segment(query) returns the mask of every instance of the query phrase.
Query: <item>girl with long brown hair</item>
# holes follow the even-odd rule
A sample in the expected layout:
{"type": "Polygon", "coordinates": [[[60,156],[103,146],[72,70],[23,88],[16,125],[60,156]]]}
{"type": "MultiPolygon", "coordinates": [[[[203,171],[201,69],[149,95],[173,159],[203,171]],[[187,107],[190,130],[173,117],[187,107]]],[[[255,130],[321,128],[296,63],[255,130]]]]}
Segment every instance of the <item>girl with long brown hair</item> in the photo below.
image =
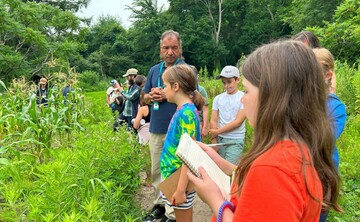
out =
{"type": "Polygon", "coordinates": [[[326,102],[327,93],[321,69],[312,50],[301,43],[294,41],[283,41],[262,46],[253,52],[247,59],[242,67],[243,83],[245,94],[242,99],[245,114],[249,123],[254,129],[253,143],[248,153],[241,158],[238,167],[227,162],[204,144],[199,144],[228,176],[235,171],[230,201],[224,200],[219,189],[202,168],[200,170],[202,177],[198,178],[188,172],[189,179],[194,182],[198,194],[212,209],[215,215],[212,221],[259,221],[318,221],[322,209],[330,209],[341,210],[337,203],[339,188],[339,179],[335,168],[331,160],[331,151],[334,144],[334,137],[327,117],[326,102]]]}

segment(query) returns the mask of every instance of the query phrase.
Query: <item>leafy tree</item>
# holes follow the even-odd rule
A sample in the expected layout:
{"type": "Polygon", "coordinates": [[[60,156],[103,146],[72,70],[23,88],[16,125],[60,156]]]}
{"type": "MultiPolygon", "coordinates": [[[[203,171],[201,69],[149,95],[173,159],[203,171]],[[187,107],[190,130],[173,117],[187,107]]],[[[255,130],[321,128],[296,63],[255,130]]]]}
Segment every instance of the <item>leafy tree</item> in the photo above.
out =
{"type": "Polygon", "coordinates": [[[222,24],[222,19],[223,11],[224,9],[222,8],[223,0],[219,0],[215,1],[211,0],[197,0],[203,4],[208,12],[209,19],[211,23],[212,27],[212,37],[216,44],[220,43],[219,42],[220,35],[222,24]],[[215,4],[212,3],[216,2],[215,3],[215,4]]]}
{"type": "Polygon", "coordinates": [[[182,35],[184,52],[184,56],[186,59],[187,63],[196,65],[198,67],[203,67],[207,66],[209,70],[213,70],[216,66],[220,66],[220,62],[225,56],[228,51],[224,47],[223,43],[216,44],[215,40],[211,36],[211,26],[208,21],[208,17],[201,17],[196,20],[190,16],[185,20],[188,21],[184,25],[180,30],[182,35]]]}
{"type": "Polygon", "coordinates": [[[42,3],[47,4],[56,8],[58,8],[64,11],[68,11],[75,12],[79,11],[80,9],[84,7],[86,8],[89,4],[91,0],[22,0],[23,2],[27,2],[42,3]]]}
{"type": "Polygon", "coordinates": [[[159,8],[156,0],[136,0],[131,4],[133,5],[126,7],[133,12],[132,13],[131,17],[133,20],[133,26],[129,30],[128,34],[131,47],[131,57],[137,65],[138,70],[142,73],[147,73],[150,67],[154,64],[159,61],[159,40],[162,32],[166,30],[165,21],[162,21],[162,7],[159,8]]]}
{"type": "Polygon", "coordinates": [[[262,43],[266,43],[284,34],[290,34],[288,26],[281,21],[280,16],[283,7],[286,7],[290,0],[280,2],[272,0],[252,1],[254,0],[233,0],[223,1],[207,0],[201,1],[187,0],[183,1],[177,0],[171,0],[169,10],[164,13],[168,17],[167,22],[174,27],[179,27],[178,30],[183,37],[184,47],[184,54],[186,61],[200,67],[206,66],[212,74],[214,70],[228,64],[235,64],[243,53],[249,53],[253,48],[262,43]]]}
{"type": "Polygon", "coordinates": [[[223,0],[216,0],[218,1],[210,0],[197,0],[199,1],[203,4],[208,12],[208,15],[212,29],[211,34],[213,42],[213,47],[216,55],[214,61],[214,66],[217,70],[221,65],[219,60],[224,57],[227,53],[227,51],[224,46],[220,41],[220,37],[222,25],[222,21],[224,10],[222,6],[223,6],[223,0]]]}
{"type": "Polygon", "coordinates": [[[360,53],[359,54],[360,42],[360,2],[357,0],[346,0],[338,6],[336,11],[333,17],[333,22],[326,22],[324,27],[314,27],[309,30],[313,30],[320,39],[323,46],[329,49],[338,59],[342,60],[346,60],[351,63],[355,62],[359,59],[360,53]]]}
{"type": "Polygon", "coordinates": [[[117,77],[121,76],[130,67],[135,65],[134,61],[130,57],[131,47],[128,41],[127,32],[121,25],[119,20],[112,16],[104,16],[99,19],[97,23],[89,28],[83,29],[79,34],[78,40],[83,42],[87,47],[81,53],[84,58],[74,62],[80,72],[90,70],[101,74],[105,79],[106,76],[117,77]]]}
{"type": "Polygon", "coordinates": [[[279,38],[281,36],[286,35],[290,33],[287,27],[287,25],[282,22],[280,18],[282,11],[287,7],[290,0],[279,1],[275,0],[258,0],[260,1],[247,0],[246,7],[246,13],[243,26],[241,28],[241,34],[236,45],[240,46],[242,53],[248,54],[256,47],[262,44],[269,43],[269,42],[279,38]]]}
{"type": "Polygon", "coordinates": [[[228,12],[223,14],[223,26],[221,35],[222,37],[222,41],[225,46],[229,51],[227,55],[223,57],[223,61],[224,65],[235,65],[237,60],[239,59],[241,55],[246,49],[242,47],[242,44],[238,44],[244,41],[240,38],[243,34],[242,28],[245,24],[246,9],[247,7],[246,0],[228,0],[224,2],[224,7],[228,12]]]}
{"type": "Polygon", "coordinates": [[[163,16],[167,22],[165,26],[174,29],[180,33],[182,37],[183,47],[183,55],[185,58],[187,63],[192,64],[198,67],[202,67],[207,66],[211,71],[215,66],[219,66],[222,59],[226,57],[227,51],[222,43],[221,36],[219,36],[219,41],[217,44],[213,35],[214,27],[211,22],[208,12],[204,4],[199,1],[189,0],[182,1],[176,0],[171,0],[169,10],[163,13],[163,16]]]}
{"type": "MultiPolygon", "coordinates": [[[[69,11],[62,11],[62,10],[43,3],[23,2],[19,0],[0,0],[0,39],[1,43],[0,54],[0,75],[4,77],[6,81],[21,76],[31,77],[37,75],[42,75],[43,71],[48,68],[47,63],[53,61],[68,61],[68,58],[77,54],[77,50],[78,44],[69,38],[78,30],[79,24],[79,19],[69,11]]],[[[57,71],[63,66],[63,62],[60,67],[55,64],[50,65],[53,71],[57,71]]]]}
{"type": "Polygon", "coordinates": [[[288,7],[284,8],[283,14],[281,15],[282,19],[285,23],[288,23],[293,30],[293,33],[297,33],[303,30],[307,26],[323,26],[326,21],[330,22],[332,17],[334,14],[336,7],[344,0],[299,0],[295,1],[291,1],[291,3],[288,7]]]}
{"type": "Polygon", "coordinates": [[[212,70],[217,66],[221,66],[221,62],[228,52],[223,44],[221,36],[221,31],[223,22],[222,20],[224,9],[222,8],[223,4],[223,0],[189,0],[185,1],[171,0],[170,2],[169,17],[174,17],[178,19],[172,19],[173,23],[173,26],[177,26],[183,37],[184,43],[183,51],[187,62],[200,67],[207,66],[212,70]]]}

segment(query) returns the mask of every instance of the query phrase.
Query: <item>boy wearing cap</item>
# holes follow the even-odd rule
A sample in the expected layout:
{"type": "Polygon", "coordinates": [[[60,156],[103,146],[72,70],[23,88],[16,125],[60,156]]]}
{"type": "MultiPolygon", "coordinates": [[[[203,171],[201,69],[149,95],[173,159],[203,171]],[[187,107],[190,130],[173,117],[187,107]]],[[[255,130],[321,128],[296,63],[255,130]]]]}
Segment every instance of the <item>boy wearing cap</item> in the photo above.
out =
{"type": "Polygon", "coordinates": [[[222,143],[223,145],[218,147],[218,152],[223,158],[236,165],[237,165],[243,149],[245,134],[245,115],[243,112],[243,106],[241,102],[241,99],[244,93],[238,90],[238,85],[240,81],[240,76],[238,68],[233,66],[225,66],[217,78],[221,79],[225,91],[215,97],[213,103],[209,135],[210,133],[212,143],[222,143]]]}

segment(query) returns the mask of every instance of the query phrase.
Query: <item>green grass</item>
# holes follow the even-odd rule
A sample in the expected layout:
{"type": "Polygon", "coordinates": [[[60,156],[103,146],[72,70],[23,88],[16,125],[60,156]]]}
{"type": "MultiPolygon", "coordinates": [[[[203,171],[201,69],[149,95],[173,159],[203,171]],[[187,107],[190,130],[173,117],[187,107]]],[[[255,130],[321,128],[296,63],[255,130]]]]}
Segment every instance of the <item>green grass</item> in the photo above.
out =
{"type": "Polygon", "coordinates": [[[359,116],[355,118],[349,117],[347,121],[346,127],[343,134],[337,142],[337,145],[339,149],[340,157],[340,174],[342,182],[341,191],[340,206],[344,209],[344,213],[338,213],[331,211],[328,221],[360,221],[360,160],[360,143],[359,145],[360,137],[359,133],[360,131],[360,120],[359,116]]]}

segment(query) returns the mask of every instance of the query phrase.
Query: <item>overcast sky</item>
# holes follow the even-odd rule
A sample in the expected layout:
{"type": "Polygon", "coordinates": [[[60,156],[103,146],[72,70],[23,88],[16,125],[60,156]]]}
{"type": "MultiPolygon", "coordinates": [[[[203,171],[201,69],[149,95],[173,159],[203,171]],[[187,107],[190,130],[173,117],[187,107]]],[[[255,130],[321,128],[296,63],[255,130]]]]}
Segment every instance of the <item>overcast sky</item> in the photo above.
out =
{"type": "MultiPolygon", "coordinates": [[[[126,6],[127,5],[131,6],[133,0],[91,0],[89,5],[86,9],[82,9],[78,14],[88,17],[93,16],[93,21],[95,21],[102,15],[110,15],[118,17],[121,21],[123,26],[127,28],[132,24],[129,20],[129,16],[131,15],[131,11],[129,10],[125,10],[126,6]]],[[[167,0],[158,0],[158,7],[165,5],[165,8],[167,8],[168,4],[167,0]]]]}

